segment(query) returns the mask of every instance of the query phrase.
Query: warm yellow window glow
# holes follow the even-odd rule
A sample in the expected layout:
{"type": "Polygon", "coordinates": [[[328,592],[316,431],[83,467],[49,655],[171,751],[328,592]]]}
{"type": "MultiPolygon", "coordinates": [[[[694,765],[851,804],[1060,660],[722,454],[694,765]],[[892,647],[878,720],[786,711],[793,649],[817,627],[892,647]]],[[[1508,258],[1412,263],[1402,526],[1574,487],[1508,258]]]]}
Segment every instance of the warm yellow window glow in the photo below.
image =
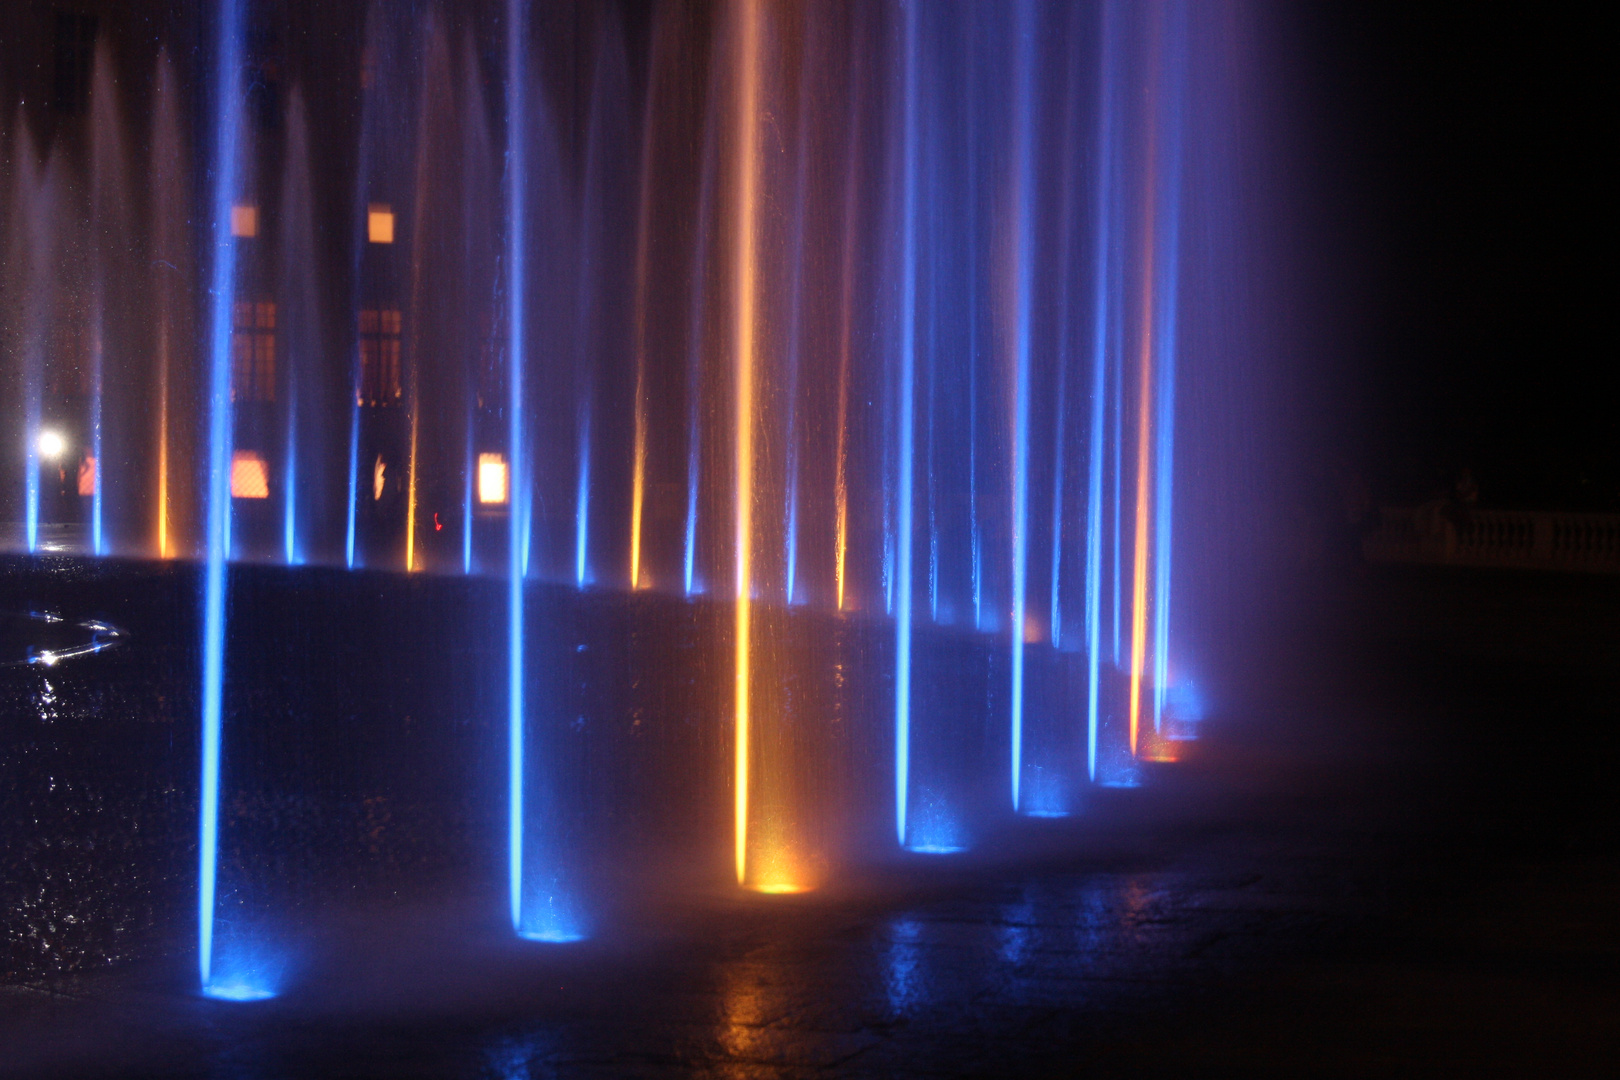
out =
{"type": "Polygon", "coordinates": [[[368,208],[368,238],[371,243],[382,244],[392,244],[394,240],[394,215],[389,204],[371,204],[368,208]]]}
{"type": "Polygon", "coordinates": [[[402,397],[401,360],[402,316],[398,308],[362,309],[359,319],[361,366],[361,381],[356,403],[377,406],[397,403],[402,397]]]}
{"type": "Polygon", "coordinates": [[[275,398],[275,373],[277,305],[270,301],[236,301],[233,306],[231,398],[233,402],[273,402],[275,398]]]}
{"type": "Polygon", "coordinates": [[[231,494],[234,498],[253,499],[264,499],[269,497],[268,483],[269,469],[265,458],[257,451],[239,451],[233,453],[231,473],[231,494]]]}
{"type": "Polygon", "coordinates": [[[373,481],[374,501],[380,501],[386,489],[386,463],[380,453],[375,460],[373,471],[373,481]]]}
{"type": "Polygon", "coordinates": [[[253,238],[257,236],[258,230],[258,209],[256,205],[246,204],[232,206],[231,215],[231,232],[234,237],[245,238],[253,238]]]}
{"type": "Polygon", "coordinates": [[[500,453],[481,453],[478,458],[478,498],[481,505],[500,505],[508,502],[508,467],[500,453]]]}
{"type": "Polygon", "coordinates": [[[97,459],[93,456],[86,456],[80,464],[77,479],[77,486],[78,494],[82,496],[95,496],[97,488],[97,459]]]}

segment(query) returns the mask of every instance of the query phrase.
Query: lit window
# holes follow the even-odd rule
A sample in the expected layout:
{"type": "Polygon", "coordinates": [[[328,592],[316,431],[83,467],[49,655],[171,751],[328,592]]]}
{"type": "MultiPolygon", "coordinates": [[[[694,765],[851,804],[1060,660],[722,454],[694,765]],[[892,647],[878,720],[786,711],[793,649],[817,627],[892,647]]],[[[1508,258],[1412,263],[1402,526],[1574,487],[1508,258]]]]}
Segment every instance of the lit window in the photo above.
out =
{"type": "Polygon", "coordinates": [[[232,358],[233,366],[231,393],[233,401],[273,402],[275,398],[276,303],[264,301],[238,301],[233,306],[232,358]]]}
{"type": "Polygon", "coordinates": [[[95,496],[97,488],[97,457],[87,455],[81,462],[78,469],[77,484],[78,494],[82,496],[95,496]]]}
{"type": "Polygon", "coordinates": [[[233,453],[231,473],[231,495],[236,498],[251,499],[264,499],[269,497],[268,481],[269,468],[265,458],[257,451],[237,451],[233,453]]]}
{"type": "Polygon", "coordinates": [[[380,501],[385,493],[387,484],[386,475],[386,463],[380,453],[376,459],[373,471],[373,481],[374,501],[380,501]]]}
{"type": "Polygon", "coordinates": [[[371,243],[380,244],[392,244],[394,240],[394,215],[389,204],[371,204],[368,208],[368,238],[371,243]]]}
{"type": "Polygon", "coordinates": [[[231,225],[231,232],[234,237],[245,238],[253,238],[257,236],[258,230],[258,209],[256,205],[246,204],[241,204],[232,206],[230,219],[231,225]]]}
{"type": "Polygon", "coordinates": [[[508,467],[500,453],[481,453],[478,458],[478,467],[477,478],[479,503],[486,505],[504,505],[508,499],[508,467]]]}
{"type": "Polygon", "coordinates": [[[398,308],[365,309],[360,312],[361,381],[357,400],[359,404],[380,405],[396,403],[402,396],[401,371],[401,340],[402,318],[398,308]]]}

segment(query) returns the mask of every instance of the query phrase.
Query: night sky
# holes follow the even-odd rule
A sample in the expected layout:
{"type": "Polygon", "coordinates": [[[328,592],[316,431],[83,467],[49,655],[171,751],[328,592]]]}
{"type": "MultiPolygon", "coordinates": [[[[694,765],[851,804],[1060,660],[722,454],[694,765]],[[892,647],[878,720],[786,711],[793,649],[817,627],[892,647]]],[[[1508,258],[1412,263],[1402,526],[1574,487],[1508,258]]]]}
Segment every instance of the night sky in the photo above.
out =
{"type": "Polygon", "coordinates": [[[1343,425],[1338,472],[1360,469],[1375,503],[1413,503],[1451,490],[1461,469],[1473,472],[1482,507],[1620,510],[1620,434],[1612,385],[1617,356],[1612,334],[1615,165],[1614,40],[1598,5],[1509,7],[1355,3],[1292,13],[1301,43],[1295,69],[1317,95],[1301,112],[1319,157],[1323,253],[1340,264],[1324,276],[1342,290],[1332,311],[1345,385],[1333,387],[1331,414],[1343,425]]]}

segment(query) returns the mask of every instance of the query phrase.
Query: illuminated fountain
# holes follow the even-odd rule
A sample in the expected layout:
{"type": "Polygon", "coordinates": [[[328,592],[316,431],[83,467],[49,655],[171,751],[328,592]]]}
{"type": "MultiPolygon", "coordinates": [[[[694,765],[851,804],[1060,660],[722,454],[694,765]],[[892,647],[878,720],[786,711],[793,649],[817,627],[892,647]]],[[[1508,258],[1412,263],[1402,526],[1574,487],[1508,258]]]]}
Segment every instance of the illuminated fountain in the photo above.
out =
{"type": "Polygon", "coordinates": [[[38,145],[26,114],[6,130],[5,416],[15,419],[3,503],[10,547],[38,554],[45,528],[80,553],[201,563],[199,965],[206,993],[237,998],[271,995],[282,953],[229,793],[272,781],[252,771],[268,705],[233,690],[237,656],[253,657],[254,598],[305,587],[444,599],[498,656],[467,660],[490,697],[466,708],[499,730],[500,818],[476,843],[500,846],[505,922],[521,938],[560,943],[600,930],[594,914],[621,855],[592,845],[644,809],[615,773],[659,724],[698,731],[662,769],[695,777],[663,815],[689,824],[670,859],[765,894],[810,891],[853,862],[962,852],[1024,817],[1083,814],[1097,787],[1133,786],[1180,753],[1202,706],[1180,673],[1184,539],[1174,515],[1184,323],[1182,280],[1197,16],[1184,4],[782,5],[735,0],[708,14],[660,7],[632,34],[607,7],[569,32],[578,70],[552,71],[542,36],[560,30],[519,0],[479,22],[448,4],[371,5],[353,51],[353,104],[333,105],[326,83],[278,77],[248,27],[253,4],[222,0],[215,54],[200,61],[157,56],[147,141],[132,136],[112,49],[96,48],[82,141],[38,145]],[[206,227],[191,225],[192,183],[206,175],[206,227]],[[58,340],[67,317],[82,318],[84,342],[58,340]]]}

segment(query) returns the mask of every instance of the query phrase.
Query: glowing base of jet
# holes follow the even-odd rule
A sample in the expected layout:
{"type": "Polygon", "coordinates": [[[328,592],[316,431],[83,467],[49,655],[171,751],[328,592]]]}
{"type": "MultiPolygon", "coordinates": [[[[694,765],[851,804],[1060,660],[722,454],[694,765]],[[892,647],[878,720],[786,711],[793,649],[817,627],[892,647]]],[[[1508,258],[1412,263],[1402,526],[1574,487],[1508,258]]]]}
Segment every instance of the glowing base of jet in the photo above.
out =
{"type": "Polygon", "coordinates": [[[583,933],[561,930],[543,930],[539,931],[521,930],[516,933],[521,940],[557,944],[573,943],[585,940],[587,936],[583,933]]]}
{"type": "Polygon", "coordinates": [[[916,854],[933,855],[944,855],[961,853],[967,850],[966,846],[947,844],[913,844],[906,846],[905,850],[916,854]]]}
{"type": "Polygon", "coordinates": [[[238,1002],[250,1002],[270,999],[276,997],[277,993],[272,990],[243,983],[233,982],[204,986],[201,991],[202,996],[215,1000],[238,1002]]]}

